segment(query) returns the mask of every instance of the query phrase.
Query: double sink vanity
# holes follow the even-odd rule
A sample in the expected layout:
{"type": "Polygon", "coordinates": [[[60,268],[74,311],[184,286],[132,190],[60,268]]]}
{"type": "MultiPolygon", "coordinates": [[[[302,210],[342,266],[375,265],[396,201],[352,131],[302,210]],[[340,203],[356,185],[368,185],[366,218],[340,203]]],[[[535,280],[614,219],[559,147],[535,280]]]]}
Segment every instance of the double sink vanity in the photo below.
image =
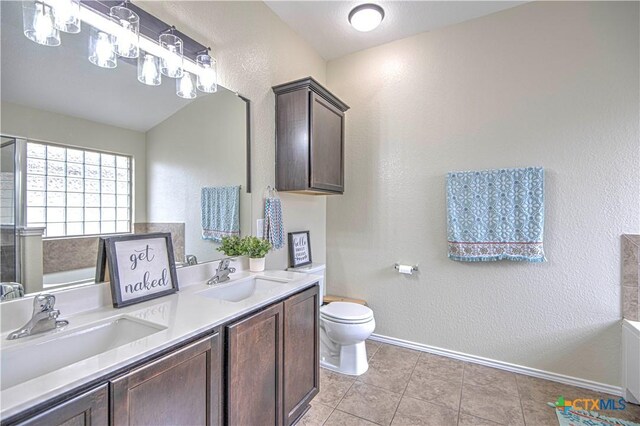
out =
{"type": "Polygon", "coordinates": [[[231,274],[231,280],[214,286],[207,285],[213,262],[178,269],[179,293],[119,309],[112,308],[108,285],[103,284],[59,291],[56,295],[60,318],[69,321],[68,325],[51,331],[7,341],[11,326],[29,320],[31,298],[4,303],[2,307],[1,391],[0,396],[2,425],[90,425],[125,424],[240,425],[293,424],[309,407],[309,402],[318,393],[319,355],[318,347],[319,295],[316,276],[283,271],[239,272],[231,274]]]}

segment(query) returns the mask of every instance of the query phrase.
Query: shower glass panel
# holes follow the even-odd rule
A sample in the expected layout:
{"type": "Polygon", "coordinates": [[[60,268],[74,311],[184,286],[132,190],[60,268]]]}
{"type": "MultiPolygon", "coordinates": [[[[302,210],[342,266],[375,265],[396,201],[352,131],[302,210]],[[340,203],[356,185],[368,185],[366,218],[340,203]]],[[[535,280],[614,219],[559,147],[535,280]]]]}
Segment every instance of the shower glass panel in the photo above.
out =
{"type": "Polygon", "coordinates": [[[2,282],[18,282],[20,278],[18,264],[19,260],[18,253],[19,247],[17,235],[16,210],[16,164],[15,160],[16,156],[16,140],[12,138],[1,137],[0,162],[0,280],[2,282]]]}

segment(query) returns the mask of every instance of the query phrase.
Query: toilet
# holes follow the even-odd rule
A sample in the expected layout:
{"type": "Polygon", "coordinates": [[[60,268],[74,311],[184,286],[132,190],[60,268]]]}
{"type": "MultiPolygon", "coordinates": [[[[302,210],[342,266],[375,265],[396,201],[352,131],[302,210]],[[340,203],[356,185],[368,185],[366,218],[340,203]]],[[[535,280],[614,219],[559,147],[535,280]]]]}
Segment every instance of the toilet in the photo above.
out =
{"type": "Polygon", "coordinates": [[[375,321],[372,309],[357,303],[338,301],[322,306],[322,298],[326,293],[325,281],[324,277],[326,268],[325,264],[312,264],[296,268],[290,268],[289,271],[318,275],[323,278],[319,280],[320,294],[320,363],[322,367],[339,373],[356,376],[365,373],[368,368],[365,341],[373,332],[375,328],[375,321]]]}

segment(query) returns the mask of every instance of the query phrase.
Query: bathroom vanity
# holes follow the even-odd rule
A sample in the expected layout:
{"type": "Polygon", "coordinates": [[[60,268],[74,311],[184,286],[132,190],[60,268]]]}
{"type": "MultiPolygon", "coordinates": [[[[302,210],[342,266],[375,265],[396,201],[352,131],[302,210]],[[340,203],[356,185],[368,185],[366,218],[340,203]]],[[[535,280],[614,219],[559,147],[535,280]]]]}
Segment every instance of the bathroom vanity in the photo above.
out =
{"type": "Polygon", "coordinates": [[[79,356],[94,355],[47,371],[35,372],[35,377],[10,377],[2,389],[2,424],[44,425],[171,424],[213,425],[224,424],[293,424],[308,410],[310,401],[319,391],[319,298],[317,277],[281,271],[267,271],[260,274],[236,273],[230,282],[213,287],[200,283],[182,287],[179,293],[121,309],[105,307],[69,316],[70,325],[65,329],[4,343],[2,349],[3,370],[29,362],[38,363],[28,355],[45,352],[41,363],[46,371],[47,355],[56,358],[56,352],[79,343],[99,349],[106,344],[104,351],[93,355],[91,348],[78,346],[79,356]],[[131,340],[116,347],[102,340],[131,340]],[[18,355],[18,360],[10,358],[12,352],[18,355]]]}

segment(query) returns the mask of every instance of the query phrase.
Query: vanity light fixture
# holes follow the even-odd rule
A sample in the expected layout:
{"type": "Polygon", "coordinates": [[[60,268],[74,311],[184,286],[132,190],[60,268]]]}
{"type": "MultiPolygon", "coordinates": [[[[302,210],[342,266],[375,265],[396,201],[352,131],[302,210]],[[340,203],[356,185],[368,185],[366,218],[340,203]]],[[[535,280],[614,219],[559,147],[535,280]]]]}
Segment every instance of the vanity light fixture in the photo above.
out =
{"type": "Polygon", "coordinates": [[[367,32],[373,30],[381,23],[385,16],[383,8],[375,4],[362,4],[351,10],[348,16],[349,23],[357,30],[363,32],[367,32]]]}
{"type": "Polygon", "coordinates": [[[51,6],[41,1],[25,1],[23,4],[23,30],[26,37],[39,44],[46,46],[57,46],[61,43],[59,31],[55,27],[53,10],[51,6]]]}
{"type": "Polygon", "coordinates": [[[180,97],[186,99],[192,99],[196,98],[197,94],[195,80],[196,80],[195,76],[191,73],[183,69],[183,74],[181,78],[176,79],[176,94],[180,97]]]}
{"type": "Polygon", "coordinates": [[[183,71],[183,42],[179,37],[173,34],[175,27],[171,27],[164,33],[159,36],[159,44],[164,50],[161,60],[161,72],[166,76],[173,78],[181,78],[183,71]]]}
{"type": "Polygon", "coordinates": [[[139,26],[140,22],[139,17],[136,13],[127,7],[127,0],[122,5],[110,7],[110,17],[119,27],[117,32],[113,36],[116,53],[121,57],[130,58],[137,58],[139,54],[139,26]]]}
{"type": "Polygon", "coordinates": [[[80,0],[49,0],[49,4],[53,6],[54,22],[55,28],[62,32],[71,33],[79,33],[81,29],[80,12],[80,0]]]}
{"type": "Polygon", "coordinates": [[[215,93],[217,90],[217,63],[215,59],[209,55],[210,48],[207,48],[206,50],[198,54],[196,58],[197,64],[200,69],[199,70],[197,78],[197,89],[205,93],[215,93]]]}
{"type": "Polygon", "coordinates": [[[137,77],[140,82],[147,85],[156,86],[161,84],[160,59],[159,57],[147,52],[141,50],[139,53],[137,68],[137,77]]]}
{"type": "Polygon", "coordinates": [[[89,39],[89,61],[98,66],[104,68],[115,68],[117,65],[117,57],[113,43],[112,44],[113,38],[110,34],[92,27],[89,39]]]}

